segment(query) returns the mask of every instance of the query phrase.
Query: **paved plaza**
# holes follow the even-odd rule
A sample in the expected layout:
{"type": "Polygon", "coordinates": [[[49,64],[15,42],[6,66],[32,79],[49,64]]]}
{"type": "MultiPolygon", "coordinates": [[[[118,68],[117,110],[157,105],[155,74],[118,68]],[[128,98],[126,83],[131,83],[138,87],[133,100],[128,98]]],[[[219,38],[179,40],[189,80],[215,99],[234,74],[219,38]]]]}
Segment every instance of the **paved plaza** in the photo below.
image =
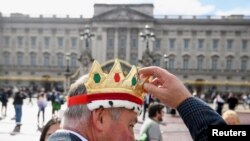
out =
{"type": "MultiPolygon", "coordinates": [[[[10,133],[13,129],[15,125],[15,120],[11,120],[15,113],[14,114],[14,109],[12,104],[12,100],[11,98],[8,104],[8,110],[7,115],[4,119],[0,120],[0,141],[16,141],[25,140],[34,141],[38,141],[40,136],[40,131],[37,130],[37,115],[38,109],[36,103],[36,99],[33,99],[33,106],[30,104],[26,98],[23,106],[23,110],[22,125],[20,134],[14,135],[15,136],[10,135],[10,133]]],[[[168,114],[167,113],[164,117],[163,123],[160,125],[162,132],[164,141],[166,140],[185,141],[192,141],[192,139],[188,131],[182,120],[178,115],[176,116],[172,116],[168,114]]],[[[247,107],[246,109],[239,105],[236,110],[239,114],[240,118],[242,124],[250,124],[250,111],[247,107]]],[[[136,125],[134,131],[135,129],[135,136],[137,137],[139,133],[139,130],[142,124],[142,116],[138,117],[139,122],[136,125]]],[[[48,105],[46,109],[46,121],[48,121],[51,117],[51,106],[49,102],[48,105]]],[[[226,104],[224,108],[226,110],[227,106],[226,104]]],[[[64,104],[63,107],[65,106],[64,104]]]]}

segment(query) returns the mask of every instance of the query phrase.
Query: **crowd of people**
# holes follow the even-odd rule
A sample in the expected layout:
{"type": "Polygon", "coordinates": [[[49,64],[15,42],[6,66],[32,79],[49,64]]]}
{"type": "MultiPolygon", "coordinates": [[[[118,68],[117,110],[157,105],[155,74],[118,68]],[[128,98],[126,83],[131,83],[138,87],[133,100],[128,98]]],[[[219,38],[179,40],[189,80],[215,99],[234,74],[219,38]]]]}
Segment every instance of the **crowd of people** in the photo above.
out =
{"type": "Polygon", "coordinates": [[[55,116],[60,109],[65,100],[63,96],[60,92],[55,90],[46,92],[44,88],[42,88],[36,91],[31,91],[30,89],[23,87],[19,88],[15,87],[11,89],[10,87],[6,88],[0,88],[0,100],[2,103],[0,118],[0,120],[5,118],[7,117],[8,109],[13,108],[16,114],[12,115],[8,115],[10,116],[14,116],[10,119],[15,120],[15,124],[16,124],[14,128],[10,133],[11,135],[15,135],[19,133],[20,133],[22,124],[23,110],[24,101],[27,99],[28,101],[28,105],[34,106],[38,108],[37,117],[37,124],[38,130],[44,129],[43,128],[45,124],[45,111],[48,103],[50,102],[51,104],[52,110],[51,108],[52,113],[52,117],[55,116]],[[12,100],[13,107],[8,107],[10,99],[12,99],[11,102],[12,100]],[[36,103],[36,105],[33,104],[36,103]],[[55,105],[57,106],[52,106],[55,105]]]}
{"type": "MultiPolygon", "coordinates": [[[[100,75],[102,72],[97,69],[91,69],[91,72],[87,75],[80,77],[76,82],[72,84],[69,90],[68,95],[67,107],[64,112],[62,120],[55,117],[56,113],[60,110],[61,106],[65,101],[61,93],[54,89],[50,92],[47,92],[43,89],[37,92],[36,100],[38,108],[37,119],[37,123],[39,127],[42,112],[42,124],[40,141],[57,141],[61,140],[84,141],[109,141],[136,140],[140,141],[147,140],[152,140],[161,141],[163,140],[159,123],[163,121],[163,117],[165,113],[164,108],[170,108],[176,111],[187,127],[193,140],[204,141],[208,140],[208,128],[210,124],[223,125],[236,125],[241,123],[235,110],[240,100],[231,92],[227,98],[221,96],[219,93],[213,98],[214,109],[210,107],[207,103],[193,95],[182,82],[177,77],[166,70],[159,67],[149,67],[141,68],[137,77],[137,81],[131,81],[134,86],[135,90],[124,94],[123,89],[119,89],[119,84],[111,88],[111,92],[107,89],[103,90],[97,85],[103,81],[101,77],[107,76],[105,75],[100,75]],[[142,118],[143,122],[138,139],[135,139],[133,128],[138,121],[137,117],[142,113],[142,118]],[[45,124],[45,112],[48,102],[51,102],[52,112],[52,118],[45,124]],[[143,88],[144,93],[147,93],[143,99],[133,96],[138,94],[139,86],[143,88]],[[223,107],[226,102],[229,110],[223,111],[223,107]],[[153,77],[153,81],[146,81],[148,77],[153,77]],[[97,89],[87,90],[96,85],[97,89]],[[113,96],[114,92],[117,95],[113,96]]],[[[25,89],[17,89],[13,95],[13,105],[15,110],[15,114],[14,118],[16,123],[12,135],[19,133],[22,125],[22,110],[23,100],[29,96],[30,92],[25,89]]],[[[1,115],[6,117],[8,98],[10,97],[5,89],[0,88],[0,96],[2,104],[1,115]]],[[[114,72],[114,82],[120,81],[120,75],[118,79],[119,72],[114,72]]],[[[250,97],[246,95],[242,99],[247,102],[250,97]]],[[[109,82],[105,86],[106,89],[113,83],[109,82]]]]}

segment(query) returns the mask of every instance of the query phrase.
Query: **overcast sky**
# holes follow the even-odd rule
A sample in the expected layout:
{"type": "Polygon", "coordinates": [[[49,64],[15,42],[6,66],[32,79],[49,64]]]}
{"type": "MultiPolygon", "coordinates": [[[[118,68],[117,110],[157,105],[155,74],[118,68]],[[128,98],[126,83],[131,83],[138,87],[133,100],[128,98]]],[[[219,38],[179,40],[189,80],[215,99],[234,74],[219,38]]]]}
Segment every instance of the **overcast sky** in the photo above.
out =
{"type": "Polygon", "coordinates": [[[237,14],[250,15],[250,0],[2,0],[0,6],[0,11],[4,16],[8,16],[12,13],[18,13],[27,14],[33,17],[37,17],[40,15],[49,16],[54,15],[63,16],[70,15],[70,17],[79,17],[81,14],[84,17],[92,17],[94,12],[93,7],[95,3],[118,4],[131,4],[146,3],[150,3],[154,4],[154,15],[225,15],[225,16],[233,14],[237,14]]]}

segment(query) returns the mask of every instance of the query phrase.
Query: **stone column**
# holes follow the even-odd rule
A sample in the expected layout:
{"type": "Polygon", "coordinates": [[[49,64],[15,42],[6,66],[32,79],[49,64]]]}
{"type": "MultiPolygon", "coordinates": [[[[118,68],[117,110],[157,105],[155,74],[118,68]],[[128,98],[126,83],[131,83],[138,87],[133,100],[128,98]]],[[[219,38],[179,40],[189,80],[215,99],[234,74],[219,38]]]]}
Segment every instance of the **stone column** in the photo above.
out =
{"type": "Polygon", "coordinates": [[[115,36],[114,43],[114,58],[117,58],[118,56],[118,42],[119,38],[118,33],[119,35],[118,30],[116,27],[115,31],[114,35],[115,33],[114,38],[115,36]]]}
{"type": "MultiPolygon", "coordinates": [[[[138,60],[141,60],[142,59],[142,55],[145,49],[144,50],[143,47],[145,48],[144,45],[144,44],[139,35],[138,33],[138,60]]],[[[141,28],[140,30],[139,28],[139,34],[140,32],[141,28]]]]}
{"type": "Polygon", "coordinates": [[[128,61],[129,63],[130,59],[130,52],[131,46],[130,44],[131,40],[130,42],[131,37],[129,36],[131,36],[130,31],[131,31],[128,27],[127,32],[127,41],[126,46],[127,44],[126,49],[126,61],[128,61]]]}
{"type": "Polygon", "coordinates": [[[107,28],[105,28],[103,27],[101,31],[102,33],[102,38],[103,36],[102,41],[99,42],[99,47],[100,47],[102,48],[98,50],[100,50],[99,53],[100,55],[101,53],[100,57],[101,55],[101,60],[105,61],[107,59],[106,55],[107,57],[107,28]]]}

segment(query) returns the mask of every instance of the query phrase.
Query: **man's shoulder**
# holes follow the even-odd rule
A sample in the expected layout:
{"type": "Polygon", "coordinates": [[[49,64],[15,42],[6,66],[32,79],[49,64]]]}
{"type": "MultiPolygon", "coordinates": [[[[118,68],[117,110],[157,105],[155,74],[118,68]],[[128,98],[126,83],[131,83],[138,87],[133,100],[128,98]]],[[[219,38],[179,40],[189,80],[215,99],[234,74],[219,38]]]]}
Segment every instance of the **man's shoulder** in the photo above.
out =
{"type": "Polygon", "coordinates": [[[147,124],[152,125],[156,125],[154,124],[158,125],[158,123],[154,120],[150,118],[147,119],[147,124]]]}
{"type": "Polygon", "coordinates": [[[153,119],[149,124],[149,128],[153,129],[161,127],[158,125],[160,124],[155,121],[153,119]]]}
{"type": "Polygon", "coordinates": [[[149,118],[147,118],[143,123],[144,126],[147,126],[152,125],[150,124],[154,121],[149,118]]]}
{"type": "Polygon", "coordinates": [[[145,120],[141,128],[143,131],[148,130],[150,128],[155,127],[153,126],[158,126],[158,123],[153,120],[149,118],[145,120]]]}
{"type": "Polygon", "coordinates": [[[49,138],[49,141],[82,141],[80,138],[73,134],[69,132],[63,131],[59,131],[61,132],[56,132],[52,134],[49,138]]]}

